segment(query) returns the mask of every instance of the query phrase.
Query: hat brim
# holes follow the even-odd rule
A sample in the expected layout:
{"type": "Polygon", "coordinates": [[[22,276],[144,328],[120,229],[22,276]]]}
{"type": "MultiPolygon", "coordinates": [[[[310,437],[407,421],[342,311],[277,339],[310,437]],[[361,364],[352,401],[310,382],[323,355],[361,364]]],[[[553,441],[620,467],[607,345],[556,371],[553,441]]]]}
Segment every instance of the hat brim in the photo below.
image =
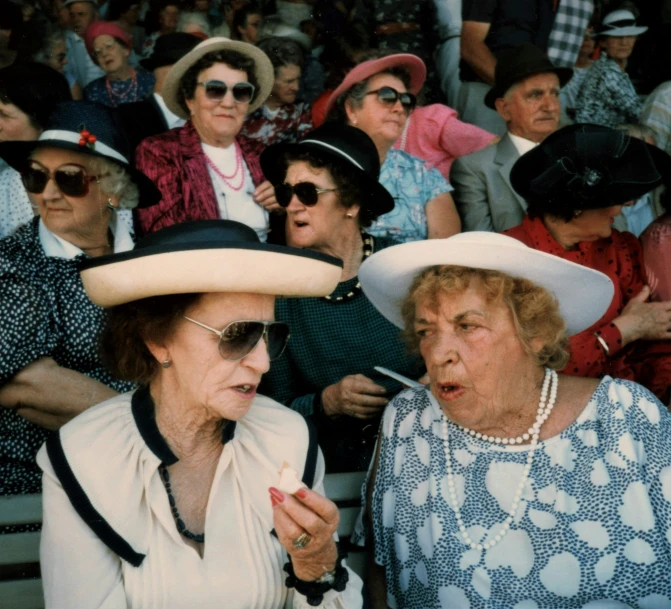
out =
{"type": "MultiPolygon", "coordinates": [[[[282,143],[273,145],[267,148],[261,153],[260,162],[265,177],[274,185],[280,184],[284,177],[278,169],[278,162],[286,154],[291,151],[296,152],[310,150],[317,152],[321,156],[329,156],[342,163],[342,157],[329,151],[321,146],[314,145],[308,142],[300,143],[282,143]]],[[[387,189],[364,171],[352,165],[350,169],[352,175],[358,179],[369,196],[366,201],[361,201],[360,205],[380,215],[387,213],[393,210],[395,203],[393,198],[387,189]]]]}
{"type": "Polygon", "coordinates": [[[175,114],[181,118],[188,119],[188,115],[178,102],[178,94],[181,80],[184,75],[196,62],[209,53],[228,50],[238,52],[252,59],[255,64],[255,75],[259,85],[255,100],[249,104],[248,114],[252,112],[261,106],[270,94],[274,83],[274,69],[270,60],[264,52],[251,44],[218,37],[206,39],[174,64],[166,76],[162,91],[162,96],[168,108],[175,114]]]}
{"type": "Polygon", "coordinates": [[[628,26],[595,33],[594,37],[606,37],[619,36],[617,37],[626,36],[636,36],[640,35],[644,33],[649,29],[645,26],[628,26]]]}
{"type": "Polygon", "coordinates": [[[409,91],[415,95],[421,90],[426,78],[427,71],[424,62],[417,56],[410,54],[396,54],[378,59],[362,62],[349,71],[342,82],[334,91],[329,98],[325,110],[325,117],[329,114],[335,105],[339,97],[358,83],[385,70],[395,67],[403,67],[407,69],[410,75],[410,84],[409,91]]]}
{"type": "Polygon", "coordinates": [[[176,246],[159,245],[132,250],[124,253],[85,260],[80,264],[80,273],[85,290],[93,303],[103,307],[110,307],[148,297],[181,293],[234,292],[239,293],[255,293],[291,297],[315,297],[328,295],[334,290],[341,278],[342,260],[316,252],[260,243],[241,243],[226,241],[207,241],[176,246]]]}
{"type": "Polygon", "coordinates": [[[521,73],[514,83],[509,84],[504,88],[496,84],[486,93],[484,101],[485,105],[491,109],[496,110],[495,102],[499,98],[503,97],[510,87],[534,75],[546,73],[555,73],[559,79],[560,84],[560,88],[565,86],[571,79],[573,75],[573,69],[561,67],[549,67],[546,69],[531,69],[527,72],[521,73]]]}
{"type": "Polygon", "coordinates": [[[414,242],[390,247],[375,253],[361,264],[358,276],[364,293],[381,314],[399,328],[404,328],[401,306],[415,277],[426,268],[438,265],[451,265],[499,271],[514,277],[525,278],[553,293],[559,304],[560,313],[565,321],[568,335],[574,335],[590,327],[602,317],[613,299],[614,285],[605,274],[528,247],[516,239],[490,232],[466,232],[449,238],[414,242]]]}
{"type": "Polygon", "coordinates": [[[15,170],[20,172],[29,156],[36,148],[53,148],[71,151],[87,155],[93,157],[104,158],[124,168],[129,174],[131,179],[137,186],[140,194],[138,208],[150,207],[160,202],[162,195],[154,183],[143,173],[128,163],[124,163],[84,146],[61,140],[38,140],[34,141],[10,141],[0,143],[0,157],[15,170]]]}

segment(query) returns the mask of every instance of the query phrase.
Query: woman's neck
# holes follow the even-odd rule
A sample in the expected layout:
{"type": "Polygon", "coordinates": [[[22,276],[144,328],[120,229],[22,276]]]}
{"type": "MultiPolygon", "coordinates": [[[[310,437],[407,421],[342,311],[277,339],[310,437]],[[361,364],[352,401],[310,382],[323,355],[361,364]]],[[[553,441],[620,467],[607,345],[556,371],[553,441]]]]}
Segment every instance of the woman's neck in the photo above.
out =
{"type": "Polygon", "coordinates": [[[560,219],[555,219],[545,215],[542,219],[543,224],[557,242],[560,245],[567,251],[575,249],[580,241],[579,237],[575,235],[571,224],[560,219]]]}
{"type": "Polygon", "coordinates": [[[383,164],[389,151],[393,146],[394,142],[390,142],[386,140],[373,139],[373,140],[378,151],[379,156],[380,160],[380,165],[383,164]]]}
{"type": "Polygon", "coordinates": [[[108,73],[108,79],[112,81],[119,81],[128,80],[132,78],[135,73],[133,69],[129,64],[125,64],[120,68],[118,70],[108,73]]]}
{"type": "Polygon", "coordinates": [[[623,72],[626,72],[626,68],[628,63],[628,59],[624,58],[626,59],[613,59],[613,60],[620,68],[623,72]]]}
{"type": "Polygon", "coordinates": [[[360,229],[355,221],[352,221],[351,226],[345,233],[339,233],[334,241],[316,249],[320,252],[326,254],[339,258],[343,261],[343,269],[340,282],[346,281],[356,276],[363,259],[363,241],[360,229]]]}
{"type": "Polygon", "coordinates": [[[192,117],[192,123],[198,134],[201,142],[214,147],[227,148],[233,144],[235,140],[235,136],[222,136],[207,129],[201,125],[192,117]]]}
{"type": "Polygon", "coordinates": [[[593,61],[589,55],[583,56],[584,55],[579,55],[575,65],[576,68],[580,68],[582,69],[589,68],[593,62],[593,61]]]}

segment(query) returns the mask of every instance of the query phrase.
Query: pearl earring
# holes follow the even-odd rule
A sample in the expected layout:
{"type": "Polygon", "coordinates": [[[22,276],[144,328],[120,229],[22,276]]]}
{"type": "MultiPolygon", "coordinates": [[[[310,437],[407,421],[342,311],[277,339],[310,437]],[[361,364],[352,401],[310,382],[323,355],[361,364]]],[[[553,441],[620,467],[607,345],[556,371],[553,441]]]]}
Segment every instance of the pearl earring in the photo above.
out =
{"type": "Polygon", "coordinates": [[[353,218],[353,214],[351,213],[347,213],[346,216],[348,218],[353,218]]]}
{"type": "Polygon", "coordinates": [[[116,207],[114,206],[112,201],[111,198],[108,198],[107,204],[107,208],[111,210],[112,211],[116,211],[116,207]]]}
{"type": "Polygon", "coordinates": [[[166,359],[162,364],[163,368],[169,368],[171,364],[170,360],[166,359]]]}

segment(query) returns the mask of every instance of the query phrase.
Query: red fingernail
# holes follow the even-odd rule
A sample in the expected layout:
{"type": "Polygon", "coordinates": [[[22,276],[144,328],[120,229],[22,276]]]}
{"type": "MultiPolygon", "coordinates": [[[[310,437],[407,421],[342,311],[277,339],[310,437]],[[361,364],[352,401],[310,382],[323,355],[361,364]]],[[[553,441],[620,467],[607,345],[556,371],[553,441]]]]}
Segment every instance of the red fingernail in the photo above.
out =
{"type": "Polygon", "coordinates": [[[271,497],[275,498],[278,503],[280,503],[284,501],[284,494],[280,491],[273,487],[270,487],[269,490],[271,497]]]}
{"type": "Polygon", "coordinates": [[[274,508],[278,505],[278,501],[276,500],[274,496],[271,495],[271,503],[273,508],[274,508]]]}
{"type": "Polygon", "coordinates": [[[304,499],[307,495],[306,489],[302,488],[296,492],[295,495],[301,499],[304,499]]]}

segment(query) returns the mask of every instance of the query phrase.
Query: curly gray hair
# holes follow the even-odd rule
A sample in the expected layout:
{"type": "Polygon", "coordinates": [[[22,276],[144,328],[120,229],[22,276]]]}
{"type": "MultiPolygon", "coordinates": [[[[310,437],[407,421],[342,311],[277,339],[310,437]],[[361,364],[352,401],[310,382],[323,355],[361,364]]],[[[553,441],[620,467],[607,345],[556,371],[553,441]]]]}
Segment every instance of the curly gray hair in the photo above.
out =
{"type": "Polygon", "coordinates": [[[95,157],[90,160],[87,168],[93,174],[102,176],[99,182],[101,191],[108,196],[114,196],[118,198],[119,208],[126,209],[131,209],[137,207],[140,197],[138,186],[132,180],[128,171],[116,163],[112,161],[99,157],[95,157]]]}

